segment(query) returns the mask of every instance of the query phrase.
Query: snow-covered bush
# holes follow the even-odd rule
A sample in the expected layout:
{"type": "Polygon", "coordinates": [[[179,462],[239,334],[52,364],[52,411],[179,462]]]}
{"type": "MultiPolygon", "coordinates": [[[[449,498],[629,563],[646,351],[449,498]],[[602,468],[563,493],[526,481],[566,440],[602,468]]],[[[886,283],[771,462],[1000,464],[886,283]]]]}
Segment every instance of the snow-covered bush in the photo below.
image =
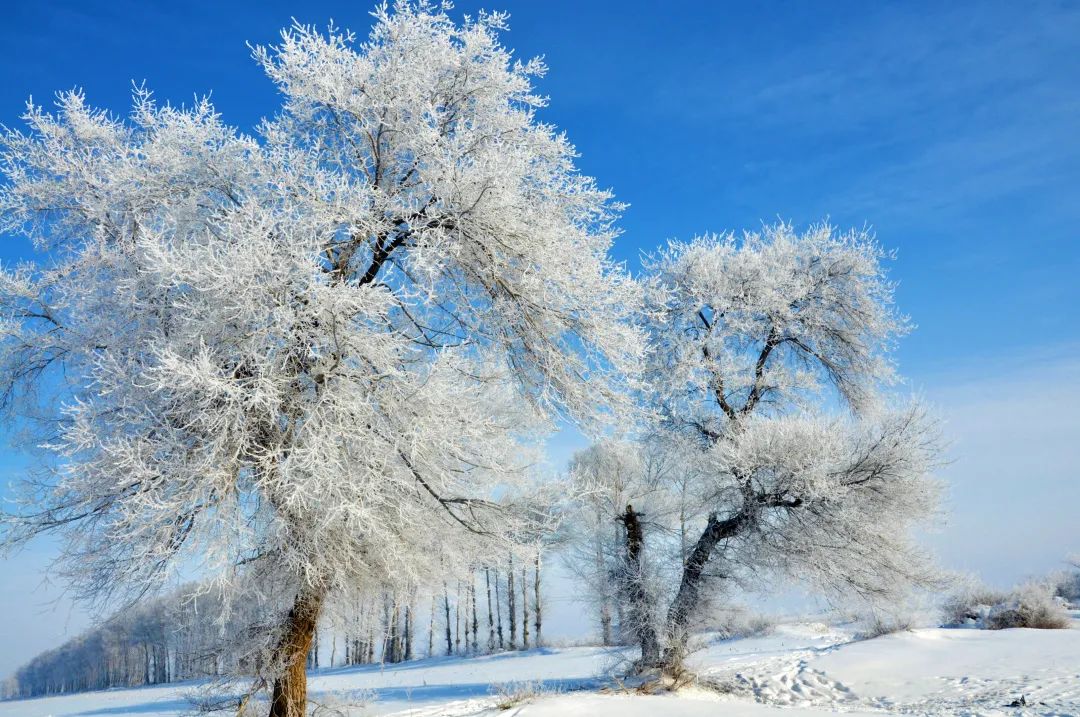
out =
{"type": "Polygon", "coordinates": [[[493,684],[490,689],[491,693],[497,697],[496,707],[500,710],[508,710],[531,701],[546,694],[550,694],[557,691],[538,681],[512,681],[510,682],[493,684]]]}
{"type": "Polygon", "coordinates": [[[740,607],[733,607],[716,611],[711,620],[706,620],[704,624],[705,631],[718,633],[723,639],[730,639],[760,636],[772,633],[776,625],[775,619],[770,616],[762,614],[740,607]]]}
{"type": "Polygon", "coordinates": [[[1021,627],[1041,629],[1060,629],[1068,626],[1068,616],[1062,600],[1054,595],[1053,589],[1046,583],[1029,583],[1018,587],[1007,593],[982,586],[970,586],[955,593],[947,599],[944,606],[945,624],[951,626],[963,626],[995,630],[1021,627]]]}
{"type": "Polygon", "coordinates": [[[1080,567],[1073,569],[1059,572],[1052,577],[1055,596],[1060,598],[1071,604],[1080,604],[1080,567]]]}
{"type": "Polygon", "coordinates": [[[1021,627],[1044,629],[1060,629],[1068,627],[1068,615],[1061,601],[1055,597],[1051,589],[1046,584],[1030,583],[1014,590],[1006,601],[994,606],[987,617],[986,624],[987,629],[1003,629],[1021,627]]]}
{"type": "Polygon", "coordinates": [[[855,640],[868,640],[887,635],[911,630],[915,625],[915,616],[910,614],[885,615],[873,614],[862,621],[863,627],[855,633],[855,640]]]}
{"type": "Polygon", "coordinates": [[[957,589],[947,597],[943,605],[944,624],[948,626],[971,626],[982,627],[991,609],[996,605],[1003,603],[1008,597],[1007,593],[978,584],[969,584],[957,589]]]}
{"type": "Polygon", "coordinates": [[[377,693],[372,690],[365,689],[354,691],[339,691],[321,695],[316,699],[310,699],[310,717],[348,717],[361,711],[366,711],[366,708],[378,699],[377,693]]]}

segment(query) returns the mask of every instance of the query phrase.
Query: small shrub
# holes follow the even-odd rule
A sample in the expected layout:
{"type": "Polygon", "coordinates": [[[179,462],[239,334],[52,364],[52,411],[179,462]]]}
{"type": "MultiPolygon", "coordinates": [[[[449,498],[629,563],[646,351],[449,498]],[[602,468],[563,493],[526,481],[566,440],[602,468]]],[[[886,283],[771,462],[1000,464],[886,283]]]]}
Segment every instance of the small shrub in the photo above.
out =
{"type": "Polygon", "coordinates": [[[751,615],[741,627],[737,636],[742,637],[749,637],[769,635],[775,630],[776,623],[773,618],[763,615],[751,615]]]}
{"type": "Polygon", "coordinates": [[[220,692],[203,687],[185,691],[181,693],[183,697],[191,705],[193,713],[201,715],[212,715],[225,714],[237,717],[254,717],[266,714],[269,704],[263,695],[248,693],[239,696],[220,692]]]}
{"type": "Polygon", "coordinates": [[[490,692],[497,697],[496,708],[500,710],[507,710],[519,705],[529,702],[541,696],[552,693],[552,689],[537,681],[513,681],[502,683],[496,683],[491,686],[490,692]]]}
{"type": "Polygon", "coordinates": [[[875,614],[863,622],[866,627],[855,633],[855,640],[866,640],[900,632],[910,631],[914,626],[915,621],[912,615],[899,615],[885,616],[875,614]]]}
{"type": "Polygon", "coordinates": [[[705,629],[709,631],[716,632],[724,639],[746,638],[771,634],[775,627],[775,620],[771,617],[740,608],[733,608],[718,614],[714,617],[713,625],[705,629]]]}

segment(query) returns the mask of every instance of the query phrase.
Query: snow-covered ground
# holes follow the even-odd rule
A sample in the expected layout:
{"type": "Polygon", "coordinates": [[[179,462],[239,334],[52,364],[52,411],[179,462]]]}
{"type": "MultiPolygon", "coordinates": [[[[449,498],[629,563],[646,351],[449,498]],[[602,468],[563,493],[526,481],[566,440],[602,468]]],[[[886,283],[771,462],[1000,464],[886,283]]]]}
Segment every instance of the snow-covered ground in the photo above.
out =
{"type": "MultiPolygon", "coordinates": [[[[346,710],[349,715],[465,716],[506,714],[524,717],[629,717],[723,715],[734,717],[791,717],[841,712],[854,715],[891,713],[910,715],[1080,715],[1080,620],[1070,630],[1018,630],[996,631],[921,629],[863,641],[853,640],[851,628],[815,623],[786,623],[767,636],[710,642],[691,658],[703,684],[674,695],[643,695],[627,692],[601,676],[621,660],[619,652],[587,647],[536,650],[468,659],[441,658],[383,667],[339,668],[320,671],[309,680],[313,700],[331,706],[355,705],[346,710]],[[497,706],[509,693],[538,693],[503,712],[497,706]],[[1008,706],[1023,695],[1024,707],[1008,706]]],[[[192,713],[186,697],[194,684],[100,692],[0,703],[0,717],[37,717],[114,716],[171,717],[192,713]]]]}
{"type": "Polygon", "coordinates": [[[1053,715],[1080,717],[1080,622],[1074,620],[1072,630],[1019,629],[996,631],[957,629],[917,629],[859,642],[825,625],[783,625],[773,636],[711,645],[698,659],[698,670],[705,680],[737,697],[765,704],[824,708],[844,712],[861,710],[914,715],[1053,715]],[[1023,696],[1026,705],[1022,708],[1008,706],[1023,696]]]}

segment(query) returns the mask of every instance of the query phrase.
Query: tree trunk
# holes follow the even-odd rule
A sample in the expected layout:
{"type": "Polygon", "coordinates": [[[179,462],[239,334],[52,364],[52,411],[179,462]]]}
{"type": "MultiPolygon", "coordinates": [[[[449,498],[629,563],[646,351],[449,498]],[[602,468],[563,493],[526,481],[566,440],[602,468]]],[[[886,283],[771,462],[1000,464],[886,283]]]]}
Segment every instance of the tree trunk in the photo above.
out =
{"type": "Polygon", "coordinates": [[[402,661],[404,641],[401,626],[401,608],[398,602],[398,598],[395,596],[392,614],[392,662],[395,663],[402,661]]]}
{"type": "Polygon", "coordinates": [[[453,655],[452,633],[451,624],[451,610],[447,586],[444,581],[444,600],[445,622],[446,656],[453,655]]]}
{"type": "Polygon", "coordinates": [[[512,650],[516,647],[517,637],[516,597],[515,597],[514,572],[513,560],[511,554],[507,576],[508,603],[509,623],[509,646],[512,650]]]}
{"type": "Polygon", "coordinates": [[[504,648],[504,636],[502,616],[498,571],[496,567],[495,572],[495,602],[497,626],[498,644],[500,650],[504,648]]]}
{"type": "Polygon", "coordinates": [[[434,657],[434,636],[436,616],[437,595],[433,592],[431,596],[428,642],[427,657],[434,657]]]}
{"type": "Polygon", "coordinates": [[[413,656],[414,610],[411,604],[405,606],[404,619],[405,619],[404,634],[404,649],[402,657],[403,661],[408,661],[412,660],[413,656]]]}
{"type": "Polygon", "coordinates": [[[528,649],[529,647],[528,606],[528,593],[527,572],[526,565],[523,564],[521,568],[521,586],[522,608],[522,649],[528,649]]]}
{"type": "Polygon", "coordinates": [[[751,520],[750,514],[744,510],[729,518],[720,521],[714,513],[709,516],[707,525],[695,544],[686,561],[679,589],[668,613],[667,620],[667,632],[668,644],[663,659],[663,668],[669,672],[678,672],[686,653],[691,618],[699,605],[705,567],[715,548],[720,542],[739,533],[751,520]]]}
{"type": "Polygon", "coordinates": [[[541,558],[539,548],[538,550],[534,565],[534,618],[535,632],[534,641],[536,646],[540,647],[542,643],[542,610],[541,587],[541,558]]]}
{"type": "Polygon", "coordinates": [[[398,619],[396,599],[392,607],[390,598],[388,593],[384,593],[383,600],[383,623],[384,627],[382,645],[382,662],[392,664],[398,661],[396,657],[396,649],[398,645],[398,619]]]}
{"type": "MultiPolygon", "coordinates": [[[[597,531],[595,546],[595,583],[597,587],[597,595],[600,601],[599,618],[602,644],[607,647],[614,644],[612,634],[612,617],[610,589],[611,585],[610,573],[605,565],[604,554],[604,542],[601,532],[597,531]]],[[[602,517],[598,516],[598,521],[603,521],[602,517]]]]}
{"type": "Polygon", "coordinates": [[[486,589],[486,593],[489,633],[488,640],[488,651],[493,652],[495,648],[495,627],[492,600],[490,572],[490,568],[485,567],[484,570],[486,589]]]}
{"type": "Polygon", "coordinates": [[[660,647],[643,570],[642,555],[644,544],[643,530],[640,519],[643,514],[635,512],[632,505],[627,505],[625,513],[618,519],[624,524],[626,532],[626,586],[632,628],[641,648],[640,668],[651,668],[660,664],[660,647]]]}
{"type": "MultiPolygon", "coordinates": [[[[461,651],[461,584],[458,580],[457,587],[457,594],[455,604],[455,652],[460,653],[461,651]]],[[[467,644],[467,636],[466,638],[466,646],[467,644]]]]}
{"type": "Polygon", "coordinates": [[[610,606],[605,598],[600,607],[601,641],[604,646],[610,646],[614,644],[612,638],[612,618],[610,606]]]}
{"type": "Polygon", "coordinates": [[[274,683],[269,713],[269,717],[304,717],[306,710],[307,687],[305,665],[324,600],[323,588],[305,585],[298,593],[287,617],[276,651],[281,671],[274,683]]]}
{"type": "Polygon", "coordinates": [[[479,650],[478,645],[478,629],[477,606],[477,602],[475,582],[475,574],[470,570],[470,576],[469,595],[471,600],[472,622],[472,650],[473,654],[478,654],[479,650]]]}

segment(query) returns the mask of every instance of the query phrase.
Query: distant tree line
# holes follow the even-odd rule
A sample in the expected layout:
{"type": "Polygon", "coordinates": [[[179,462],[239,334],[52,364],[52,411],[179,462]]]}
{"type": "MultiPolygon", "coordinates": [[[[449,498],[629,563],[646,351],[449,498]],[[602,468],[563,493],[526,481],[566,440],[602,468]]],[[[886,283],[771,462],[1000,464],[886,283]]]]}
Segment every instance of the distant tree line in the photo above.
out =
{"type": "Polygon", "coordinates": [[[200,591],[189,585],[159,598],[119,612],[106,621],[58,647],[36,656],[13,675],[4,686],[5,698],[22,698],[102,689],[167,683],[223,674],[242,666],[238,650],[231,650],[221,636],[223,629],[228,635],[249,622],[247,612],[241,605],[225,611],[220,590],[200,591]],[[228,614],[227,624],[223,625],[205,617],[228,614]]]}
{"type": "MultiPolygon", "coordinates": [[[[188,584],[164,596],[120,612],[68,642],[33,658],[3,684],[3,698],[26,698],[122,687],[133,687],[256,672],[258,665],[243,637],[257,630],[257,623],[267,619],[265,608],[253,604],[225,606],[223,591],[188,584]]],[[[541,560],[534,558],[508,558],[506,565],[479,568],[439,592],[430,593],[422,610],[419,590],[378,590],[327,617],[317,630],[305,664],[309,670],[320,668],[320,656],[330,666],[396,663],[424,656],[463,655],[539,646],[542,626],[541,560]]]]}

